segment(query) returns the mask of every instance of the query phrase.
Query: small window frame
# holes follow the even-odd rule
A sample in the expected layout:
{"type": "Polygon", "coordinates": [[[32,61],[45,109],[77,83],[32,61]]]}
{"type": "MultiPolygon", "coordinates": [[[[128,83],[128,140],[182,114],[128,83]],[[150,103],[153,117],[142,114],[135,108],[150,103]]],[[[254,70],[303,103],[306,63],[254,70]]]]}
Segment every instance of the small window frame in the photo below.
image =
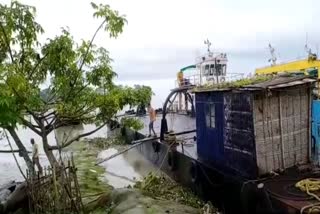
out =
{"type": "Polygon", "coordinates": [[[216,107],[215,103],[209,103],[208,102],[206,110],[207,109],[205,116],[206,123],[206,127],[208,128],[215,129],[216,127],[216,107]]]}

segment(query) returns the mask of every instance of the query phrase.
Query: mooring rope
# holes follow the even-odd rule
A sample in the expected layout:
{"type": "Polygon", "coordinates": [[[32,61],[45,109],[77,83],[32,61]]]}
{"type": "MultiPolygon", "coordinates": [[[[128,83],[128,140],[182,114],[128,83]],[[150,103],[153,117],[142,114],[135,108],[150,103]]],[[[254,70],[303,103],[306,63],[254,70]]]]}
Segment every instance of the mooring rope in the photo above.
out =
{"type": "Polygon", "coordinates": [[[320,179],[311,178],[307,178],[302,180],[301,180],[295,184],[295,187],[299,188],[301,191],[305,192],[310,196],[311,196],[317,200],[319,201],[319,202],[309,205],[303,207],[300,211],[301,214],[305,212],[304,211],[308,209],[308,213],[312,213],[312,212],[316,211],[320,212],[320,197],[312,192],[319,191],[320,189],[320,179]]]}

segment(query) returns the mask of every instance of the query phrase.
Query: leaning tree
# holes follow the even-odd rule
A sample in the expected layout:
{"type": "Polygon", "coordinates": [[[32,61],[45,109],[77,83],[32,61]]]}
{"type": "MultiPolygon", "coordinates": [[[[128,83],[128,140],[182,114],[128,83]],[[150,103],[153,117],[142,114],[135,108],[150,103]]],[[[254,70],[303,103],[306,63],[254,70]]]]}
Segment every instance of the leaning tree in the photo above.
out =
{"type": "Polygon", "coordinates": [[[40,44],[38,36],[45,31],[35,19],[35,7],[25,5],[13,0],[10,5],[0,5],[0,127],[8,131],[17,145],[19,153],[25,160],[29,169],[33,168],[32,163],[17,131],[18,125],[25,126],[41,137],[44,150],[51,165],[56,165],[57,161],[52,151],[57,149],[61,149],[84,137],[94,133],[111,121],[119,111],[127,105],[133,106],[144,105],[150,101],[152,92],[150,87],[128,87],[115,85],[113,81],[116,74],[112,69],[109,54],[105,48],[96,46],[94,40],[99,31],[106,31],[109,37],[116,38],[122,31],[127,19],[106,5],[91,3],[94,13],[94,17],[102,20],[90,41],[83,40],[80,44],[75,42],[68,30],[63,29],[60,35],[48,40],[45,44],[40,44]],[[61,145],[59,144],[53,146],[48,143],[48,135],[54,130],[74,122],[86,124],[95,123],[97,128],[87,133],[79,134],[61,145]],[[43,84],[50,85],[43,91],[43,84]],[[29,116],[33,120],[28,120],[29,116]]]}

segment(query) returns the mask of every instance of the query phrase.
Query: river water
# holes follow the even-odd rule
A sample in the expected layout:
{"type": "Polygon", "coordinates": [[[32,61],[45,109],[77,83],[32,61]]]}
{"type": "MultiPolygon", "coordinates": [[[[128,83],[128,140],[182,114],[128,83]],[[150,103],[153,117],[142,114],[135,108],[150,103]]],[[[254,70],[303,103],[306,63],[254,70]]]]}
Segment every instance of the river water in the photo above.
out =
{"type": "MultiPolygon", "coordinates": [[[[151,171],[155,170],[152,164],[145,160],[143,156],[139,154],[137,150],[133,149],[100,165],[107,169],[103,179],[111,185],[117,188],[132,185],[135,181],[140,179],[151,171]]],[[[19,171],[13,156],[11,153],[0,153],[0,185],[11,180],[22,181],[23,178],[19,171]]],[[[51,133],[48,137],[49,144],[54,145],[58,142],[63,142],[68,138],[95,129],[95,125],[76,125],[78,126],[65,127],[51,133]]],[[[40,137],[35,134],[29,129],[18,127],[18,134],[28,151],[31,151],[32,147],[29,140],[33,137],[39,146],[39,158],[42,166],[50,165],[43,151],[40,137]]],[[[100,152],[97,158],[105,158],[115,154],[119,150],[112,148],[100,152]]],[[[106,137],[108,129],[105,127],[94,133],[87,138],[102,137],[106,137]]],[[[0,141],[0,150],[10,150],[10,147],[6,138],[4,136],[0,141]]],[[[24,172],[26,169],[26,165],[23,159],[16,152],[16,156],[19,164],[24,172]]],[[[10,141],[14,149],[17,149],[14,142],[8,133],[10,141]]]]}

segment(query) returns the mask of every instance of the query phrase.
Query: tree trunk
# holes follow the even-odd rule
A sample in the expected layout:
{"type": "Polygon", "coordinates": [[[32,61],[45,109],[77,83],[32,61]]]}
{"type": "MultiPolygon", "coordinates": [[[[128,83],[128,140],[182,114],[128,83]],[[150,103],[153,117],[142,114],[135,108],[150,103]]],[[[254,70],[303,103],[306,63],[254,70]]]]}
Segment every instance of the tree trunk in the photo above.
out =
{"type": "Polygon", "coordinates": [[[52,150],[49,150],[49,146],[47,137],[44,132],[42,136],[43,146],[44,152],[45,152],[48,159],[52,167],[53,166],[58,166],[58,163],[54,155],[53,154],[52,150]]]}
{"type": "Polygon", "coordinates": [[[49,149],[50,147],[48,143],[47,135],[45,127],[45,120],[43,119],[39,121],[38,122],[38,123],[40,127],[41,131],[41,135],[43,144],[43,148],[46,155],[49,161],[51,166],[58,166],[58,163],[54,155],[53,154],[52,150],[49,149]]]}
{"type": "Polygon", "coordinates": [[[21,141],[13,127],[8,127],[10,128],[5,128],[7,129],[14,140],[19,149],[20,150],[19,155],[23,157],[25,161],[30,172],[33,172],[34,169],[33,164],[31,160],[25,147],[21,141]]]}

